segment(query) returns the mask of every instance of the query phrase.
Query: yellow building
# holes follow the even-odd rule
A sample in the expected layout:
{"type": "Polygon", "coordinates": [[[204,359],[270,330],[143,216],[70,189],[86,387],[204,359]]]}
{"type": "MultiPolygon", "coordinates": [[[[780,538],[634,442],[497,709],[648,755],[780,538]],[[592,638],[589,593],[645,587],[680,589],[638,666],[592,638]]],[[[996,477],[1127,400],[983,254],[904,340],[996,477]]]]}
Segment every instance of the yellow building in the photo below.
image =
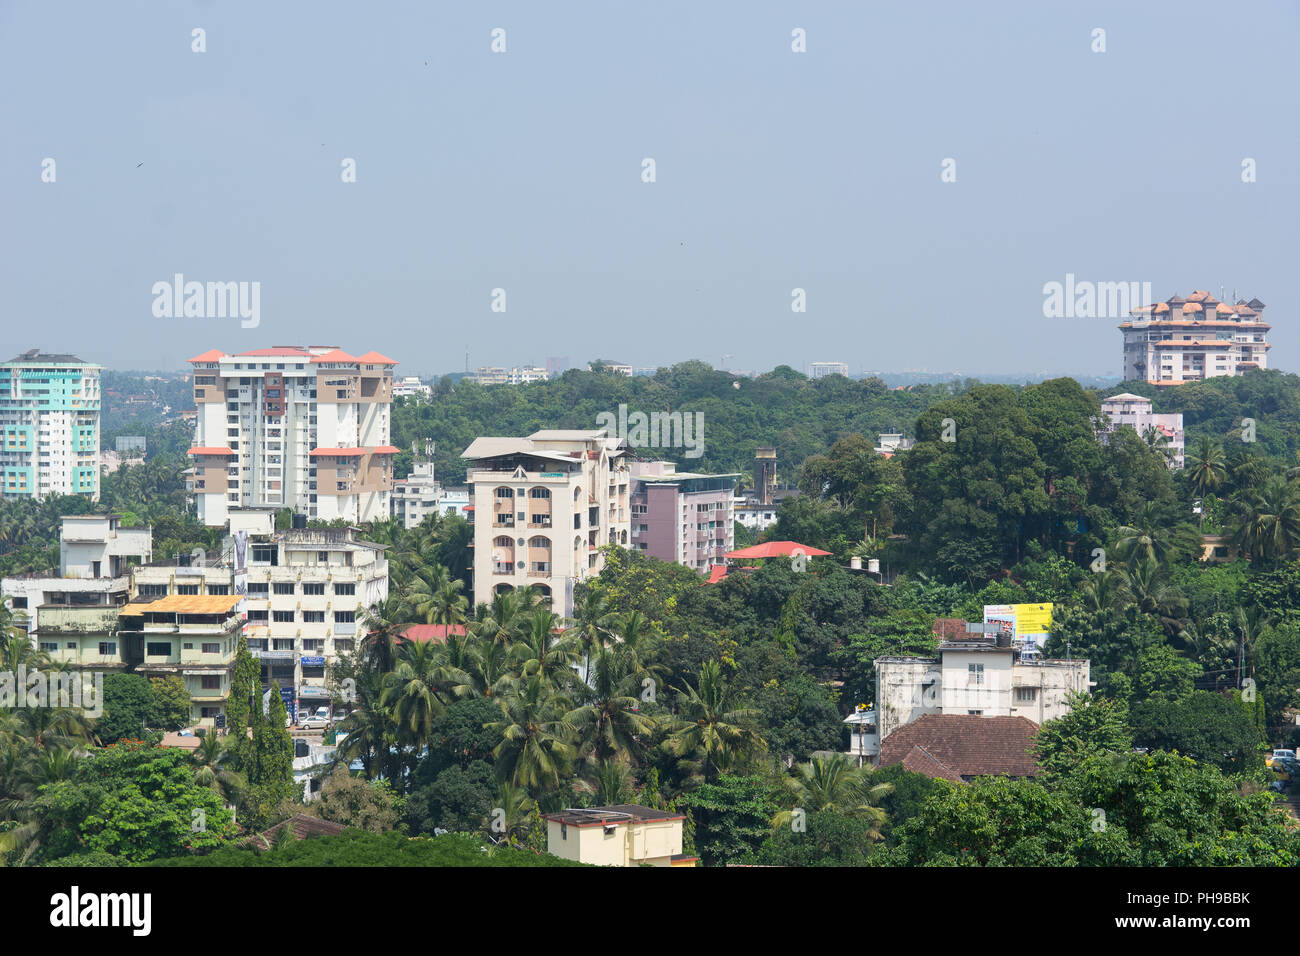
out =
{"type": "Polygon", "coordinates": [[[694,867],[698,857],[682,854],[684,815],[637,805],[614,805],[614,806],[567,810],[546,815],[549,852],[562,858],[597,865],[627,867],[645,864],[660,867],[694,867]]]}

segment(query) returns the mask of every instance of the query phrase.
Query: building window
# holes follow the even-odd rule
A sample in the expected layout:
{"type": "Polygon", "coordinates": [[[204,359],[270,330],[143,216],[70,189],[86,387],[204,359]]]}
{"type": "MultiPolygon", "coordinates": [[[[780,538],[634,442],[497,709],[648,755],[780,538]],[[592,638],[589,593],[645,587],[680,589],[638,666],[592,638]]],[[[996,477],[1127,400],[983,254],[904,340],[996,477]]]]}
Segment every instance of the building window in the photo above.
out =
{"type": "Polygon", "coordinates": [[[295,611],[289,611],[275,610],[273,613],[273,621],[277,623],[293,623],[295,619],[295,611]]]}
{"type": "Polygon", "coordinates": [[[1037,697],[1037,688],[1033,687],[1017,687],[1015,690],[1015,701],[1018,703],[1032,703],[1036,701],[1037,697]]]}
{"type": "Polygon", "coordinates": [[[295,585],[292,581],[287,583],[277,582],[274,585],[274,593],[277,595],[293,595],[295,592],[295,585]]]}
{"type": "Polygon", "coordinates": [[[199,591],[199,585],[195,584],[190,585],[177,585],[176,592],[179,595],[198,595],[199,591]]]}
{"type": "Polygon", "coordinates": [[[335,583],[334,588],[335,595],[341,595],[354,596],[356,592],[356,587],[355,583],[335,583]]]}
{"type": "Polygon", "coordinates": [[[303,583],[303,594],[309,596],[323,596],[325,592],[324,583],[303,583]]]}
{"type": "Polygon", "coordinates": [[[171,642],[148,642],[146,646],[146,656],[169,656],[172,652],[172,646],[171,642]]]}
{"type": "Polygon", "coordinates": [[[106,641],[98,643],[98,652],[100,656],[115,656],[117,653],[117,644],[113,641],[106,641]]]}
{"type": "Polygon", "coordinates": [[[230,586],[225,584],[213,584],[208,585],[207,592],[210,595],[219,596],[226,596],[231,594],[230,586]]]}
{"type": "Polygon", "coordinates": [[[205,690],[220,690],[220,676],[201,676],[201,688],[205,690]]]}
{"type": "Polygon", "coordinates": [[[303,619],[304,623],[324,623],[324,611],[303,611],[303,619]]]}
{"type": "Polygon", "coordinates": [[[334,611],[334,619],[335,623],[353,623],[355,620],[355,611],[334,611]]]}
{"type": "Polygon", "coordinates": [[[142,584],[139,588],[139,596],[145,598],[160,598],[167,596],[167,586],[164,584],[142,584]]]}
{"type": "Polygon", "coordinates": [[[205,642],[201,644],[201,653],[206,654],[220,654],[221,652],[220,644],[217,642],[205,642]]]}
{"type": "Polygon", "coordinates": [[[269,594],[269,584],[266,582],[250,582],[247,587],[248,597],[267,597],[269,594]]]}
{"type": "Polygon", "coordinates": [[[266,623],[268,620],[268,611],[263,609],[264,610],[250,610],[248,613],[248,620],[252,623],[266,623]]]}
{"type": "Polygon", "coordinates": [[[982,685],[984,682],[984,665],[972,663],[968,665],[968,685],[982,685]]]}

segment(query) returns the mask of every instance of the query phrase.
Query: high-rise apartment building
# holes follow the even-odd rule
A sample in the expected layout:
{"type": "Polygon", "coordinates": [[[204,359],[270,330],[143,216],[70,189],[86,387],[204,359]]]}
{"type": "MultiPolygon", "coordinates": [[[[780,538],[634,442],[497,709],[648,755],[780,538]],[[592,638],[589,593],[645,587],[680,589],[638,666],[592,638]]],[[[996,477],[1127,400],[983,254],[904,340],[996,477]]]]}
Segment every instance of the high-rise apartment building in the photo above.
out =
{"type": "Polygon", "coordinates": [[[101,367],[67,354],[49,354],[33,349],[0,365],[0,497],[42,499],[52,494],[83,494],[98,500],[100,488],[99,440],[101,398],[99,375],[101,367]]]}
{"type": "Polygon", "coordinates": [[[630,474],[625,455],[626,444],[603,430],[541,430],[526,438],[484,437],[476,439],[461,456],[468,461],[467,475],[474,512],[474,603],[490,603],[493,594],[532,586],[560,615],[572,614],[574,584],[600,572],[604,560],[598,550],[603,544],[629,545],[630,474]]]}
{"type": "Polygon", "coordinates": [[[677,471],[674,462],[633,462],[630,467],[632,483],[630,524],[632,547],[655,558],[682,564],[704,574],[715,564],[722,564],[724,555],[734,549],[735,490],[740,474],[704,475],[677,471]]]}
{"type": "Polygon", "coordinates": [[[194,445],[189,452],[194,460],[193,484],[199,519],[211,527],[225,524],[231,512],[243,508],[291,508],[311,518],[357,521],[383,520],[389,515],[393,457],[398,450],[389,443],[394,361],[374,351],[355,357],[333,346],[265,348],[231,356],[216,349],[192,358],[197,413],[194,445]]]}
{"type": "Polygon", "coordinates": [[[1166,301],[1133,309],[1131,317],[1119,325],[1123,335],[1123,372],[1125,380],[1144,380],[1155,385],[1175,385],[1222,375],[1239,375],[1250,369],[1267,367],[1267,332],[1272,327],[1263,321],[1265,305],[1257,299],[1232,305],[1217,301],[1206,291],[1196,291],[1186,299],[1176,295],[1166,301]]]}

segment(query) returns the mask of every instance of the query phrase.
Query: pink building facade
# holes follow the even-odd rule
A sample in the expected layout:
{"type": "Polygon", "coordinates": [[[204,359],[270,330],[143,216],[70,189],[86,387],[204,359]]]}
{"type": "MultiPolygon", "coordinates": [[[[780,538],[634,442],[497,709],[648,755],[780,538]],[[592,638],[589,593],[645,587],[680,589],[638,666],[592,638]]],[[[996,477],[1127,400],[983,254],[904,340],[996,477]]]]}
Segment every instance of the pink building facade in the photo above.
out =
{"type": "Polygon", "coordinates": [[[738,474],[709,475],[677,472],[673,462],[633,462],[631,466],[632,488],[630,500],[631,548],[653,557],[681,564],[706,575],[711,565],[723,563],[723,555],[734,549],[734,498],[738,474]]]}

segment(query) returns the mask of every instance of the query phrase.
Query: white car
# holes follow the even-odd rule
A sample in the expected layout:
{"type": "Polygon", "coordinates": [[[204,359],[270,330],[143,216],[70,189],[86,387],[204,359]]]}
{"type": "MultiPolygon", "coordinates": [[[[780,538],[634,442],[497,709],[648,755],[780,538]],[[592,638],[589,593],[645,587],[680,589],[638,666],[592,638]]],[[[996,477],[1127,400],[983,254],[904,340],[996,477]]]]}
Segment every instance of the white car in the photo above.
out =
{"type": "Polygon", "coordinates": [[[324,730],[329,726],[330,722],[327,716],[317,714],[313,714],[300,720],[299,727],[304,730],[324,730]]]}

